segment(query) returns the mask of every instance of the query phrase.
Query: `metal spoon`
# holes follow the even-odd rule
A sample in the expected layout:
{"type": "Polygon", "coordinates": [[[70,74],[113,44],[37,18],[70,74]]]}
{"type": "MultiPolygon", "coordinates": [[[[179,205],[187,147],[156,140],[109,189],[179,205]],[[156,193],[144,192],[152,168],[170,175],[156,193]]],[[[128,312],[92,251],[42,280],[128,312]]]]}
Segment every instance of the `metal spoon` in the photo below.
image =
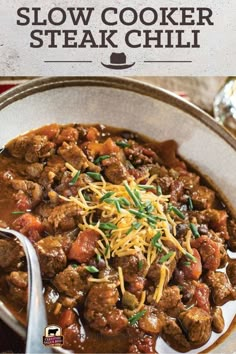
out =
{"type": "MultiPolygon", "coordinates": [[[[46,312],[42,289],[42,281],[41,277],[40,268],[37,255],[35,250],[31,243],[25,236],[18,232],[10,229],[6,229],[0,228],[0,235],[4,237],[11,238],[17,238],[20,242],[24,250],[26,257],[27,261],[28,277],[28,297],[27,314],[28,324],[27,329],[26,352],[31,354],[36,353],[53,353],[52,348],[43,345],[43,330],[47,325],[47,321],[46,312]]],[[[15,321],[12,319],[13,323],[15,321]]]]}

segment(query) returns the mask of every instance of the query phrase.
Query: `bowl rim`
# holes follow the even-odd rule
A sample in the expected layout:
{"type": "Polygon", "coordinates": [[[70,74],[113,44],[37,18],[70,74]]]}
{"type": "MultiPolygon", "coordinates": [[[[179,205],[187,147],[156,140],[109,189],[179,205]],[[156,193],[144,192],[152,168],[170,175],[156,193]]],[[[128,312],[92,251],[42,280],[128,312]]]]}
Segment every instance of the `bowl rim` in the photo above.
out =
{"type": "Polygon", "coordinates": [[[86,76],[72,77],[51,76],[45,77],[35,78],[11,89],[0,95],[0,111],[2,110],[11,104],[28,96],[41,92],[57,88],[77,86],[93,86],[117,89],[128,91],[159,100],[175,107],[189,114],[196,119],[202,122],[206,126],[212,130],[235,150],[236,150],[236,138],[221,125],[215,121],[213,117],[201,109],[196,105],[187,101],[176,94],[160,87],[147,83],[142,82],[134,78],[118,77],[107,76],[107,77],[86,76]]]}
{"type": "MultiPolygon", "coordinates": [[[[155,99],[177,108],[190,115],[199,121],[213,131],[230,146],[236,151],[236,138],[232,135],[213,119],[213,117],[201,109],[196,105],[180,97],[176,94],[160,87],[147,83],[145,83],[134,78],[118,77],[98,77],[94,76],[72,77],[48,76],[50,77],[45,77],[33,78],[26,82],[8,90],[0,95],[0,116],[2,110],[17,101],[38,93],[58,88],[78,86],[83,87],[81,86],[101,87],[117,89],[128,91],[155,99]]],[[[18,321],[13,325],[7,315],[3,320],[17,333],[23,337],[26,335],[26,330],[18,321]]],[[[205,353],[212,349],[221,345],[221,337],[219,337],[219,343],[215,342],[213,345],[206,349],[200,353],[205,353]]],[[[227,337],[229,337],[232,332],[232,327],[228,333],[227,337]]],[[[58,352],[64,353],[64,350],[58,350],[58,352]]],[[[0,307],[0,311],[2,311],[1,306],[0,307]]],[[[222,341],[225,342],[226,338],[222,341]]]]}

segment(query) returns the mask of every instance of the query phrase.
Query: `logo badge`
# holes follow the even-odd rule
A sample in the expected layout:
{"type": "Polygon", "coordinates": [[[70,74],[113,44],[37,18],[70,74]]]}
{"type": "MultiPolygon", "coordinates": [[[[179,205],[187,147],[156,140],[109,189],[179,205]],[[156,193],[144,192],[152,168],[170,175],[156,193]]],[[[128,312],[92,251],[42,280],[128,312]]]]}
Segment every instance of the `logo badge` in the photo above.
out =
{"type": "Polygon", "coordinates": [[[46,346],[60,346],[64,343],[63,342],[62,328],[56,325],[50,325],[45,328],[43,339],[43,344],[46,346]]]}

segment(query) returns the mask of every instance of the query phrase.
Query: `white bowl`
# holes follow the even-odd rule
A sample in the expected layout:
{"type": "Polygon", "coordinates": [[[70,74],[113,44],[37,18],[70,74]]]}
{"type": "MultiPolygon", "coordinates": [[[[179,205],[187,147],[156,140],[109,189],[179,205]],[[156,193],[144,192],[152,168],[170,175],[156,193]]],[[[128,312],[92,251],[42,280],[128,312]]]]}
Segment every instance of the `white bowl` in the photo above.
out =
{"type": "MultiPolygon", "coordinates": [[[[213,119],[200,109],[165,90],[141,83],[134,80],[115,78],[95,78],[87,77],[59,78],[50,78],[36,79],[11,90],[0,97],[0,140],[2,145],[14,137],[31,129],[54,122],[61,123],[100,123],[133,130],[160,141],[171,139],[176,140],[179,146],[179,154],[202,174],[217,190],[230,209],[232,214],[236,216],[236,140],[219,126],[213,119]]],[[[211,353],[231,353],[235,352],[236,332],[230,334],[225,341],[215,348],[211,349],[211,353]]],[[[230,302],[224,305],[225,310],[226,328],[228,328],[236,312],[235,302],[230,302]]],[[[174,353],[174,351],[163,344],[162,350],[157,350],[161,353],[174,353]]],[[[211,339],[212,343],[222,335],[213,334],[211,339]]],[[[200,349],[191,351],[191,353],[197,353],[200,349]]]]}

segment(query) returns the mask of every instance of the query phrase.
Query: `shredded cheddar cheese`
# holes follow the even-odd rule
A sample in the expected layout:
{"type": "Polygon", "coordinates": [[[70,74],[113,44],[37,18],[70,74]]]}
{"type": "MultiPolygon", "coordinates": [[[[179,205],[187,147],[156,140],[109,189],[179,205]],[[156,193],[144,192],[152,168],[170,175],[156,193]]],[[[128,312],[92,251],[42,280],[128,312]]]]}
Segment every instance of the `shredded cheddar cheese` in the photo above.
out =
{"type": "Polygon", "coordinates": [[[121,267],[118,267],[118,273],[120,282],[120,286],[122,294],[126,293],[125,292],[124,279],[123,275],[123,271],[121,267]]]}
{"type": "MultiPolygon", "coordinates": [[[[101,181],[95,181],[78,190],[78,195],[69,197],[59,196],[64,201],[77,203],[81,209],[81,221],[78,226],[80,230],[91,229],[96,231],[101,235],[101,239],[97,243],[96,253],[104,257],[107,267],[109,268],[108,260],[112,257],[120,257],[141,254],[146,258],[148,268],[158,259],[160,252],[167,255],[168,260],[161,265],[160,278],[155,291],[153,297],[156,302],[160,300],[166,280],[169,275],[167,266],[176,256],[176,251],[168,257],[169,247],[171,245],[183,254],[189,253],[192,254],[189,235],[191,231],[187,234],[186,245],[187,250],[181,245],[175,237],[176,233],[176,224],[174,219],[170,216],[167,206],[169,202],[170,196],[153,192],[154,187],[152,185],[157,176],[153,175],[148,180],[146,185],[140,185],[132,178],[120,185],[111,184],[101,177],[101,181]],[[84,198],[84,193],[89,193],[89,200],[84,198]],[[155,239],[158,233],[158,239],[155,243],[155,239]]],[[[121,291],[124,295],[125,289],[124,280],[122,268],[118,267],[118,272],[121,291]]],[[[71,172],[73,177],[78,171],[66,162],[66,166],[71,172]]],[[[141,299],[144,304],[146,292],[141,299]]],[[[94,280],[90,277],[90,281],[101,281],[100,279],[94,280]]]]}

